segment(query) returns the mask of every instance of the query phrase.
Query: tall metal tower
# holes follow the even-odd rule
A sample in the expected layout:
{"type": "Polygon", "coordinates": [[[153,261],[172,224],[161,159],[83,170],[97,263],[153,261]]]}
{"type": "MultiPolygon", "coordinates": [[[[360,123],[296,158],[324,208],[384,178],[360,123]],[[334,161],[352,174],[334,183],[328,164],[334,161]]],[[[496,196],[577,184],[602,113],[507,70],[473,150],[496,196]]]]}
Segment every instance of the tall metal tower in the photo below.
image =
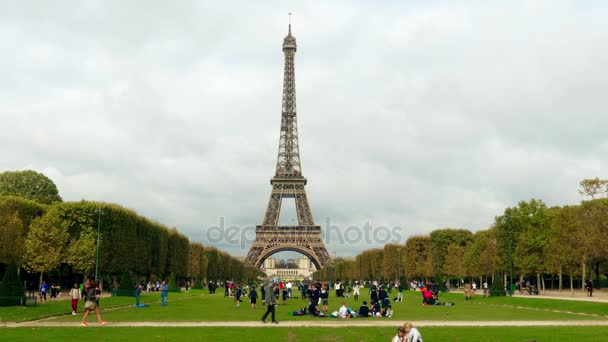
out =
{"type": "Polygon", "coordinates": [[[282,109],[278,156],[275,176],[271,180],[272,190],[267,208],[261,225],[256,226],[256,237],[246,257],[247,262],[260,268],[264,260],[273,254],[283,251],[293,251],[301,253],[311,259],[317,270],[333,262],[321,238],[321,228],[314,221],[305,190],[307,179],[302,176],[298,143],[294,58],[297,48],[296,39],[292,34],[290,21],[287,35],[284,39],[282,47],[285,59],[284,72],[282,109]],[[298,225],[277,225],[283,198],[294,198],[296,206],[298,225]]]}

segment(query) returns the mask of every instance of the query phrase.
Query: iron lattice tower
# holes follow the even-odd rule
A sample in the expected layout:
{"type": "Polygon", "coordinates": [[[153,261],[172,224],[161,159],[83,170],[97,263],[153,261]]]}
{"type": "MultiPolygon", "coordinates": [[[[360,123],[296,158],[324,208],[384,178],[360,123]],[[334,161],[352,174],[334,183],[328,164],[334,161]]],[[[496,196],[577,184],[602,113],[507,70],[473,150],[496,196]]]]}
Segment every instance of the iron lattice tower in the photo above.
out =
{"type": "Polygon", "coordinates": [[[299,152],[298,141],[294,60],[297,48],[296,39],[291,35],[291,23],[289,23],[288,35],[284,39],[282,47],[285,59],[284,68],[282,111],[278,155],[275,175],[271,180],[272,189],[268,205],[261,225],[256,226],[256,237],[246,257],[246,262],[260,268],[265,259],[278,252],[285,251],[293,251],[301,253],[311,259],[317,270],[333,262],[321,238],[321,227],[315,224],[305,190],[307,180],[302,174],[299,152]],[[295,199],[298,224],[291,226],[278,224],[282,201],[285,197],[295,199]]]}

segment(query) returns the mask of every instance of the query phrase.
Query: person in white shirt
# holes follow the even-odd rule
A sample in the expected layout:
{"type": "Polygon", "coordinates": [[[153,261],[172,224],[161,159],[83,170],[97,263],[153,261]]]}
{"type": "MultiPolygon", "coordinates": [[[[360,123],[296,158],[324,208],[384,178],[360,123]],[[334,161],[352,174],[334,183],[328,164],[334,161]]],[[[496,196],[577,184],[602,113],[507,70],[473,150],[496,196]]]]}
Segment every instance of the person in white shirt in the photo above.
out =
{"type": "Polygon", "coordinates": [[[415,328],[411,322],[406,322],[403,327],[405,328],[406,333],[406,337],[403,341],[410,342],[423,342],[422,337],[419,331],[415,328]]]}
{"type": "Polygon", "coordinates": [[[356,281],[354,286],[353,289],[353,293],[355,301],[358,301],[360,292],[361,285],[356,281]]]}
{"type": "Polygon", "coordinates": [[[475,292],[477,288],[476,282],[473,282],[472,285],[472,289],[474,293],[475,293],[475,292]]]}
{"type": "Polygon", "coordinates": [[[288,293],[288,298],[291,298],[292,296],[292,283],[290,282],[289,281],[286,285],[286,286],[288,293]]]}
{"type": "Polygon", "coordinates": [[[406,337],[406,335],[405,328],[402,326],[397,329],[397,333],[392,340],[392,342],[404,342],[406,337]]]}
{"type": "Polygon", "coordinates": [[[342,306],[340,308],[338,313],[338,317],[341,318],[346,319],[344,318],[349,318],[349,315],[348,310],[345,304],[345,302],[342,302],[342,306]]]}
{"type": "Polygon", "coordinates": [[[488,285],[487,281],[483,283],[484,296],[488,297],[489,296],[488,285]]]}

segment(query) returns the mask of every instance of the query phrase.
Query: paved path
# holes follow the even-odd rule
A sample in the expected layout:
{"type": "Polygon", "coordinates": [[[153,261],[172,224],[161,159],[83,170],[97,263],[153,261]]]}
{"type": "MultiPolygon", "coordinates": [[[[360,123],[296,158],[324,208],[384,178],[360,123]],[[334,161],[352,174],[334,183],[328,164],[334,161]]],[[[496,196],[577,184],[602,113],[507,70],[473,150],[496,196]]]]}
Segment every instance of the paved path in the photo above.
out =
{"type": "MultiPolygon", "coordinates": [[[[239,322],[231,321],[205,322],[107,322],[107,326],[118,327],[395,327],[405,322],[387,319],[351,320],[336,320],[318,321],[311,320],[307,321],[285,321],[278,324],[264,323],[257,321],[243,321],[239,322]]],[[[608,326],[608,320],[604,321],[588,321],[584,320],[578,321],[564,320],[562,321],[417,321],[413,322],[416,326],[423,327],[463,327],[526,326],[608,326]]],[[[7,323],[3,325],[7,328],[42,327],[80,327],[79,323],[71,322],[65,322],[35,321],[37,322],[7,323]]],[[[96,323],[88,323],[92,327],[99,326],[96,323]]]]}

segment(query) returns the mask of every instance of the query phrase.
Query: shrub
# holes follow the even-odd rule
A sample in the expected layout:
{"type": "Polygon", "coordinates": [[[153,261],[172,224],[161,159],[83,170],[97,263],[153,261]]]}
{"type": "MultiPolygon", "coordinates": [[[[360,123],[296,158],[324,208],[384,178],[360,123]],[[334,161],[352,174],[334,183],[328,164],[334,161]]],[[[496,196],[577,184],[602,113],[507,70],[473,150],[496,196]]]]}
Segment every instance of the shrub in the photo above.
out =
{"type": "Polygon", "coordinates": [[[1,283],[0,284],[0,306],[9,306],[22,304],[21,303],[24,296],[24,290],[20,281],[17,271],[17,267],[13,264],[9,264],[7,268],[1,283]]]}
{"type": "Polygon", "coordinates": [[[492,284],[490,288],[490,296],[506,296],[506,293],[504,285],[501,278],[496,278],[494,282],[492,284]]]}
{"type": "Polygon", "coordinates": [[[179,292],[179,287],[178,289],[176,278],[174,273],[172,272],[170,275],[168,283],[170,293],[171,292],[179,292]]]}

